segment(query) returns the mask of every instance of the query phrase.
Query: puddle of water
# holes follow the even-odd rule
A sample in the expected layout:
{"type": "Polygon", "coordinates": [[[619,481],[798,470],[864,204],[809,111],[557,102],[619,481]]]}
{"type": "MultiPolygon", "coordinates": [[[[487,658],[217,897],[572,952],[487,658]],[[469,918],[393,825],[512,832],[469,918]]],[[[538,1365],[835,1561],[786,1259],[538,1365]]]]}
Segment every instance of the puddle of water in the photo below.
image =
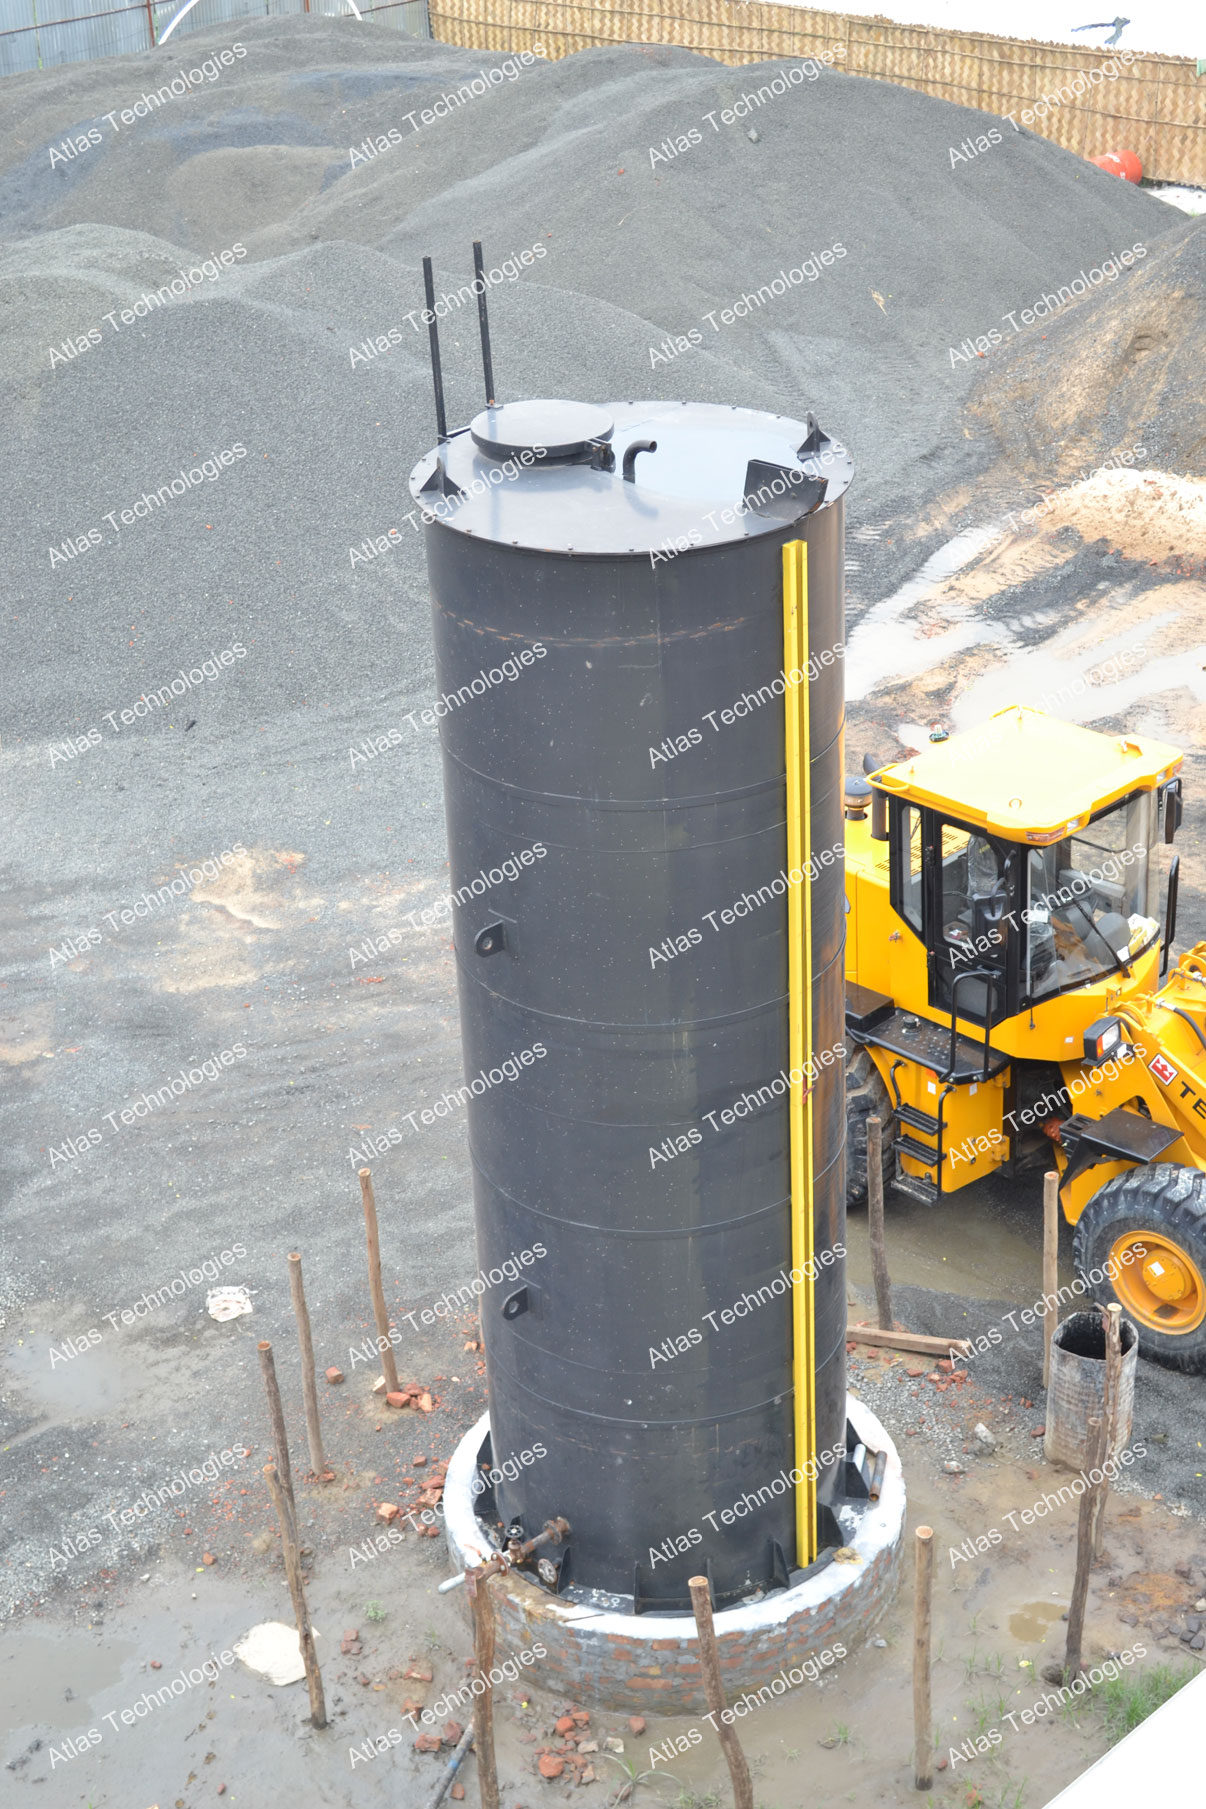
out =
{"type": "Polygon", "coordinates": [[[1032,1644],[1044,1642],[1051,1624],[1058,1622],[1067,1610],[1064,1604],[1039,1601],[1024,1604],[1010,1615],[1008,1623],[1010,1635],[1020,1643],[1032,1644]]]}
{"type": "Polygon", "coordinates": [[[102,1344],[83,1349],[80,1355],[52,1363],[51,1350],[63,1351],[65,1337],[53,1338],[45,1334],[37,1334],[21,1343],[11,1340],[5,1351],[5,1361],[12,1385],[56,1420],[76,1421],[89,1419],[129,1401],[132,1378],[126,1366],[115,1351],[102,1344]]]}
{"type": "Polygon", "coordinates": [[[1061,659],[1050,646],[1023,652],[996,663],[961,691],[951,710],[951,728],[961,731],[984,722],[997,711],[1021,701],[1075,724],[1125,715],[1133,705],[1169,690],[1187,689],[1197,702],[1206,700],[1206,649],[1196,648],[1144,662],[1143,655],[1164,626],[1179,619],[1177,613],[1169,611],[1153,617],[1114,639],[1061,659]]]}
{"type": "Polygon", "coordinates": [[[108,1640],[102,1645],[79,1633],[63,1639],[25,1627],[0,1648],[0,1736],[7,1737],[18,1730],[32,1726],[67,1730],[89,1725],[97,1718],[91,1706],[92,1699],[119,1682],[125,1663],[137,1650],[132,1643],[108,1640]]]}
{"type": "Polygon", "coordinates": [[[964,531],[938,549],[894,594],[873,606],[848,640],[846,658],[847,700],[862,700],[883,678],[908,679],[983,641],[1001,639],[1000,627],[984,620],[965,620],[942,636],[918,638],[915,628],[900,620],[927,593],[976,558],[984,549],[1000,538],[1000,527],[993,525],[964,531]]]}

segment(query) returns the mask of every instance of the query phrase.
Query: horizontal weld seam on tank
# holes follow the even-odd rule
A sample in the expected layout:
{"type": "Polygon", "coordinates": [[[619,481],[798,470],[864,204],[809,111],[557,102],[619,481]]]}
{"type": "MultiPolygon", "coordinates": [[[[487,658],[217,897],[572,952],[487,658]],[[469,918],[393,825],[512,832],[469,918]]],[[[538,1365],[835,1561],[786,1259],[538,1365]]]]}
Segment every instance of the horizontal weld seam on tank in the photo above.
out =
{"type": "MultiPolygon", "coordinates": [[[[704,1428],[746,1418],[766,1409],[784,1404],[792,1398],[790,1389],[762,1400],[743,1404],[729,1412],[692,1418],[686,1417],[664,1420],[646,1415],[635,1414],[625,1417],[606,1415],[556,1402],[537,1393],[495,1359],[490,1364],[495,1387],[500,1376],[505,1374],[508,1387],[562,1415],[594,1424],[621,1427],[672,1428],[677,1427],[704,1428]]],[[[583,1368],[561,1357],[560,1362],[567,1368],[583,1368]]],[[[614,1384],[615,1372],[597,1372],[608,1377],[614,1384]]],[[[641,1376],[641,1372],[627,1372],[634,1376],[641,1376]]]]}
{"type": "Polygon", "coordinates": [[[788,1195],[741,1217],[704,1221],[686,1227],[639,1230],[560,1218],[535,1205],[521,1200],[492,1180],[489,1174],[474,1157],[473,1167],[495,1194],[520,1211],[545,1223],[576,1230],[583,1230],[599,1236],[630,1240],[651,1239],[667,1241],[706,1236],[754,1222],[758,1219],[782,1212],[789,1203],[788,1195]]]}
{"type": "Polygon", "coordinates": [[[579,809],[632,812],[670,808],[679,809],[714,805],[771,791],[785,783],[785,773],[772,779],[729,791],[660,799],[595,799],[576,794],[549,793],[511,784],[473,767],[444,744],[442,751],[445,758],[479,781],[509,795],[543,804],[564,804],[579,809]]]}
{"type": "MultiPolygon", "coordinates": [[[[525,1018],[538,1027],[546,1024],[565,1025],[581,1030],[615,1031],[633,1035],[657,1035],[681,1029],[696,1030],[735,1024],[763,1013],[784,1007],[788,995],[784,993],[737,1012],[697,1019],[679,1017],[663,1022],[619,1022],[581,1019],[537,1009],[490,986],[468,966],[468,958],[457,948],[455,954],[464,976],[483,992],[502,1004],[523,1012],[525,1018]]],[[[633,1120],[634,1125],[645,1121],[633,1120]]]]}

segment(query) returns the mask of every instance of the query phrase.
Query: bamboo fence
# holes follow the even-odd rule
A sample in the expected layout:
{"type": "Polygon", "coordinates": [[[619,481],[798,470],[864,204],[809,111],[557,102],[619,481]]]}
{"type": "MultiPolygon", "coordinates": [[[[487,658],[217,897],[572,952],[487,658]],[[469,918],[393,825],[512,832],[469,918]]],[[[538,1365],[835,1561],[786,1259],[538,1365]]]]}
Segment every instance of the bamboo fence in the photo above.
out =
{"type": "Polygon", "coordinates": [[[430,0],[433,38],[473,49],[520,52],[541,44],[552,60],[590,47],[617,44],[678,46],[733,64],[825,56],[835,70],[892,82],[971,108],[1007,117],[1085,158],[1125,148],[1138,154],[1146,177],[1206,187],[1206,74],[1199,76],[1194,58],[1127,52],[1125,47],[1069,46],[894,23],[888,20],[743,0],[430,0]]]}

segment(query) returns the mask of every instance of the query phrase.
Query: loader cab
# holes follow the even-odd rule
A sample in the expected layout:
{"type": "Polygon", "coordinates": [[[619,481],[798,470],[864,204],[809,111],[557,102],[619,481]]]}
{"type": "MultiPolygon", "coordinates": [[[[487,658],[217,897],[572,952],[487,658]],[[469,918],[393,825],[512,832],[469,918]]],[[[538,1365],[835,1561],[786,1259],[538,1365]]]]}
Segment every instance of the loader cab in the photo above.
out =
{"type": "Polygon", "coordinates": [[[1040,847],[1013,841],[949,813],[895,797],[889,804],[890,903],[926,948],[929,1005],[935,1013],[989,1027],[1057,994],[1082,987],[1132,964],[1159,940],[1158,877],[1152,851],[1157,829],[1158,793],[1142,790],[1093,814],[1086,812],[1069,833],[1040,847]]]}
{"type": "Polygon", "coordinates": [[[889,903],[897,927],[891,939],[917,939],[908,999],[892,986],[896,1006],[941,1022],[961,1021],[984,1031],[986,1045],[992,1028],[1064,995],[1129,976],[1138,961],[1145,979],[1161,937],[1159,865],[1152,851],[1160,836],[1170,842],[1180,819],[1179,754],[1159,744],[1114,738],[1019,707],[1000,714],[978,731],[953,737],[900,764],[872,774],[871,842],[886,842],[889,903]]]}

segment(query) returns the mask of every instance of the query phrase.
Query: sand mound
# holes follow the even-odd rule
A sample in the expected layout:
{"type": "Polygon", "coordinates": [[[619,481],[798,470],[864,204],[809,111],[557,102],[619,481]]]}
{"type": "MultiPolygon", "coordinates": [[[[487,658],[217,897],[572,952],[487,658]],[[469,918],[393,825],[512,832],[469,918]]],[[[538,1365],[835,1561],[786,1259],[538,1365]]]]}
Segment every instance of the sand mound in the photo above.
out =
{"type": "Polygon", "coordinates": [[[1143,264],[1126,280],[1059,315],[1043,328],[1037,326],[992,360],[989,374],[972,402],[972,412],[987,422],[1006,456],[1022,469],[1038,469],[1049,480],[1142,446],[1138,461],[1192,474],[1206,474],[1206,416],[1202,402],[1201,350],[1206,341],[1206,227],[1190,220],[1153,246],[1143,264]]]}

